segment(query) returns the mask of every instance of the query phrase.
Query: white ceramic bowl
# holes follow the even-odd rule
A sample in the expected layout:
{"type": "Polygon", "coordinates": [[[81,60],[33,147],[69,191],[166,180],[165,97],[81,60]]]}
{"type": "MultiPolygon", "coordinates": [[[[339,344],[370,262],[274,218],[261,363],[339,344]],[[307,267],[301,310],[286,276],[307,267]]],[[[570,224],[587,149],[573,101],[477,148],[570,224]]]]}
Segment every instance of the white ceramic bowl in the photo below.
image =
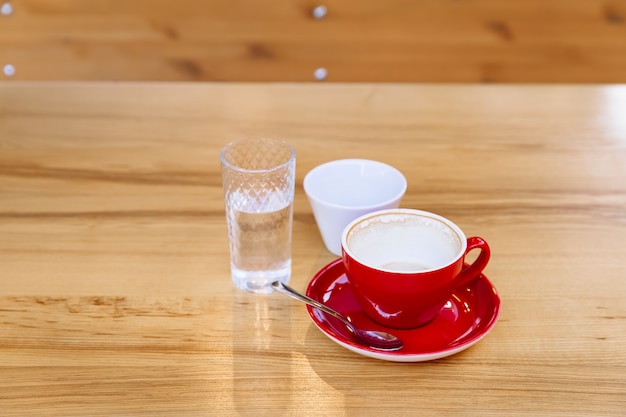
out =
{"type": "Polygon", "coordinates": [[[401,172],[394,167],[378,161],[359,159],[346,159],[327,162],[312,169],[304,178],[303,186],[325,245],[329,251],[341,257],[341,236],[344,228],[353,220],[365,214],[375,211],[398,207],[407,187],[407,181],[401,172]]]}

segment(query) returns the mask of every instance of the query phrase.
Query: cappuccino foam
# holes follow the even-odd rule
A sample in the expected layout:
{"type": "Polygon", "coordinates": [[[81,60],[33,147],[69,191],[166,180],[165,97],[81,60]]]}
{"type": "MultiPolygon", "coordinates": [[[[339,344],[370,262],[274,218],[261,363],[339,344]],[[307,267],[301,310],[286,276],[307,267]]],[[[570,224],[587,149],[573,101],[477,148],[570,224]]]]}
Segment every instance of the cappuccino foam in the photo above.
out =
{"type": "Polygon", "coordinates": [[[465,239],[461,232],[438,218],[415,214],[403,213],[389,213],[378,216],[373,216],[353,226],[347,236],[346,242],[349,250],[359,262],[381,270],[396,272],[417,272],[438,269],[451,263],[461,255],[464,248],[465,239]]]}

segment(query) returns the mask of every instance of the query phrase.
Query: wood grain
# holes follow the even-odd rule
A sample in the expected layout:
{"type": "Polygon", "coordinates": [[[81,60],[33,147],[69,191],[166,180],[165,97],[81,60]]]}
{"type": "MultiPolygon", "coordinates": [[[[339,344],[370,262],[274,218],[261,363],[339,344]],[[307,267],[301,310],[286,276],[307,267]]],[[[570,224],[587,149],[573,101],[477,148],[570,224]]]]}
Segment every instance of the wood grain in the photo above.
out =
{"type": "Polygon", "coordinates": [[[522,2],[493,0],[454,1],[446,0],[407,1],[331,0],[324,2],[328,12],[324,19],[315,19],[311,13],[317,3],[306,0],[274,1],[160,0],[136,0],[127,4],[112,0],[21,0],[13,2],[13,14],[0,17],[0,65],[13,64],[16,80],[119,80],[314,81],[314,71],[322,66],[328,70],[328,81],[460,82],[481,83],[625,83],[626,77],[626,0],[527,0],[522,2]]]}
{"type": "Polygon", "coordinates": [[[521,86],[377,84],[45,83],[0,84],[0,405],[4,416],[40,416],[353,415],[576,416],[621,416],[626,408],[626,286],[623,279],[626,268],[626,88],[618,86],[521,86]],[[408,177],[409,188],[401,205],[437,212],[457,222],[468,235],[480,235],[489,241],[493,255],[486,272],[502,298],[502,318],[486,338],[465,352],[438,361],[401,365],[362,357],[335,345],[312,325],[303,306],[280,295],[256,296],[234,290],[230,278],[218,152],[232,138],[267,134],[287,139],[298,152],[293,240],[293,287],[303,290],[316,271],[335,258],[324,247],[302,189],[303,175],[321,162],[348,157],[377,159],[394,165],[408,177]]]}

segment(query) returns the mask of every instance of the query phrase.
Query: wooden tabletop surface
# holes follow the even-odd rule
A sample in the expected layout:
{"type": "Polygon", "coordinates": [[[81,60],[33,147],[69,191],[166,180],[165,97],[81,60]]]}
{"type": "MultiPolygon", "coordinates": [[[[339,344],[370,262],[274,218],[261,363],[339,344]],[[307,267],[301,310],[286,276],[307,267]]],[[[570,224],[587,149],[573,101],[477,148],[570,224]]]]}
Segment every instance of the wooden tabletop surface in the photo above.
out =
{"type": "Polygon", "coordinates": [[[4,416],[198,416],[202,415],[305,416],[461,415],[466,416],[622,416],[626,409],[626,96],[625,86],[542,86],[319,84],[0,83],[0,408],[4,416]],[[431,362],[397,363],[360,356],[332,342],[312,324],[304,306],[279,294],[253,295],[236,290],[231,283],[218,151],[230,140],[255,135],[278,136],[293,144],[297,153],[292,286],[303,291],[316,272],[336,258],[324,248],[302,187],[303,176],[317,164],[340,158],[366,158],[384,161],[403,171],[409,184],[402,206],[436,212],[456,222],[468,235],[480,235],[490,243],[493,255],[485,273],[497,289],[503,304],[499,321],[483,340],[459,354],[431,362]]]}

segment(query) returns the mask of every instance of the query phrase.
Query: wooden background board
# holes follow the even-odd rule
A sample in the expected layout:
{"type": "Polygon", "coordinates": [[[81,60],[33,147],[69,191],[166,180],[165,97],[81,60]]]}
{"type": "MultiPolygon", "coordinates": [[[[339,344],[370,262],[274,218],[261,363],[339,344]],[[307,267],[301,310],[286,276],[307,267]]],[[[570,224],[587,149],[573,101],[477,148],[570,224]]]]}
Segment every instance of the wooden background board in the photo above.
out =
{"type": "Polygon", "coordinates": [[[314,70],[323,66],[328,72],[327,81],[590,83],[626,83],[626,0],[327,0],[327,16],[316,20],[311,12],[319,3],[308,0],[132,0],[11,0],[11,14],[0,15],[0,66],[12,65],[16,72],[12,77],[0,76],[17,80],[190,80],[233,81],[314,81],[314,70]]]}

